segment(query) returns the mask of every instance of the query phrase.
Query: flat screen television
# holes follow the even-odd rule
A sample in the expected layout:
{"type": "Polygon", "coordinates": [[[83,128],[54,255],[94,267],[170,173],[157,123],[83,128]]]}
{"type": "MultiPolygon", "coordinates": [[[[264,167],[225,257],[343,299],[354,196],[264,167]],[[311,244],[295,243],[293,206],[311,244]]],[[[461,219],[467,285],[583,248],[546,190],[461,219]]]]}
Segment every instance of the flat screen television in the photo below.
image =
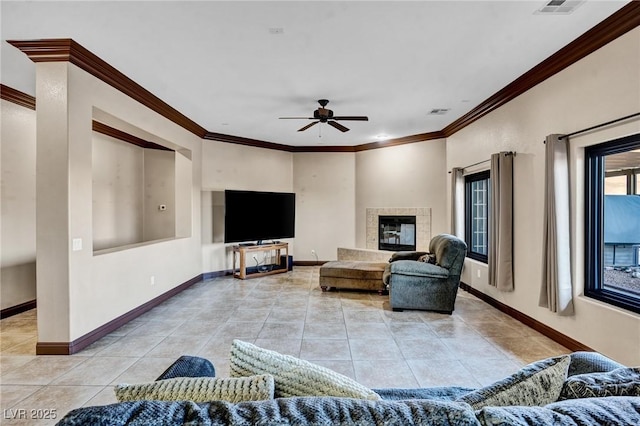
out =
{"type": "Polygon", "coordinates": [[[264,240],[272,240],[282,238],[293,238],[295,230],[295,193],[267,192],[235,190],[225,190],[225,243],[242,242],[251,242],[256,241],[259,245],[264,240]]]}

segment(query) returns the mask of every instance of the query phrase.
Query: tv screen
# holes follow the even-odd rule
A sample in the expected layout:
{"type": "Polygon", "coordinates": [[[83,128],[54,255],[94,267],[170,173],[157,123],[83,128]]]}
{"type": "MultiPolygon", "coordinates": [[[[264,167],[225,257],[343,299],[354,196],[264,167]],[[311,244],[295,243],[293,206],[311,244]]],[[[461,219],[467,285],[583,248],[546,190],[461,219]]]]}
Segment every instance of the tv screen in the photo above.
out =
{"type": "Polygon", "coordinates": [[[266,192],[231,190],[225,190],[225,243],[271,240],[281,238],[294,238],[295,222],[295,193],[266,192]]]}

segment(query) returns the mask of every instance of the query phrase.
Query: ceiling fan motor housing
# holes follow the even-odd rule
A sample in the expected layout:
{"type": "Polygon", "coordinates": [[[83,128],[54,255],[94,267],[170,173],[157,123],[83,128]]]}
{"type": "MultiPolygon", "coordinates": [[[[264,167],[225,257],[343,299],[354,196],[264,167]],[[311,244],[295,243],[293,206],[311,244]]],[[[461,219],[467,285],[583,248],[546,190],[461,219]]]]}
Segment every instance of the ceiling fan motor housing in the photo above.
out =
{"type": "Polygon", "coordinates": [[[314,111],[314,117],[315,119],[319,119],[321,122],[325,122],[333,117],[333,111],[328,109],[322,108],[318,108],[318,109],[314,111]]]}

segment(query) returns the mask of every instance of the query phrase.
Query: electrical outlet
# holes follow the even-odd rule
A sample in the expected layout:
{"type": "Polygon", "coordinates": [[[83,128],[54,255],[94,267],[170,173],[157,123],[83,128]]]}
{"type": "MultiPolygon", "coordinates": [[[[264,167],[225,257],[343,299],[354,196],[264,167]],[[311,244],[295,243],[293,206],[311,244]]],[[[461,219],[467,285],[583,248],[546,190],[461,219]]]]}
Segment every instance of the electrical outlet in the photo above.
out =
{"type": "Polygon", "coordinates": [[[155,276],[150,276],[150,285],[153,286],[155,285],[155,276]]]}
{"type": "Polygon", "coordinates": [[[313,248],[311,251],[312,256],[313,255],[317,254],[316,253],[316,252],[313,248]]]}
{"type": "Polygon", "coordinates": [[[480,278],[481,276],[481,272],[479,268],[477,271],[477,278],[480,278]]]}

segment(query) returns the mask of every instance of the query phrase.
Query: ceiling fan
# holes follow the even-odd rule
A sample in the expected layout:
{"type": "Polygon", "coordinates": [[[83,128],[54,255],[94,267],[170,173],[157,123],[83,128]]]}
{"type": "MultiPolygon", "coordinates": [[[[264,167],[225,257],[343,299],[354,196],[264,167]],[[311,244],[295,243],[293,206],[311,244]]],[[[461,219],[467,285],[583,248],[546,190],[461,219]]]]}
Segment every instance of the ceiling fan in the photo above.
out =
{"type": "Polygon", "coordinates": [[[321,106],[313,112],[313,117],[280,117],[280,119],[302,119],[317,120],[307,125],[306,125],[298,130],[300,132],[308,129],[318,123],[326,123],[343,132],[349,131],[350,129],[337,122],[338,120],[363,121],[368,121],[368,116],[334,116],[332,110],[325,108],[330,101],[326,99],[321,99],[317,101],[321,106]]]}

